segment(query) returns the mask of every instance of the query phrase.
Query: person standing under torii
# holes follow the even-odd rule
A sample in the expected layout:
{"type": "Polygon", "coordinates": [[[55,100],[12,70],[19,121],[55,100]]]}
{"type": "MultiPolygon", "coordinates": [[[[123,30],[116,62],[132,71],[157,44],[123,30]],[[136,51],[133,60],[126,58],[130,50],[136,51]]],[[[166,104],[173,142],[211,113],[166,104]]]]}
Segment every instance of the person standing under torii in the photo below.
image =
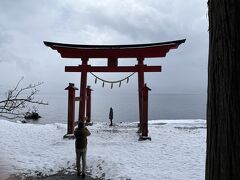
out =
{"type": "Polygon", "coordinates": [[[114,125],[112,124],[113,116],[113,109],[114,108],[110,107],[109,117],[110,121],[110,126],[114,125]]]}

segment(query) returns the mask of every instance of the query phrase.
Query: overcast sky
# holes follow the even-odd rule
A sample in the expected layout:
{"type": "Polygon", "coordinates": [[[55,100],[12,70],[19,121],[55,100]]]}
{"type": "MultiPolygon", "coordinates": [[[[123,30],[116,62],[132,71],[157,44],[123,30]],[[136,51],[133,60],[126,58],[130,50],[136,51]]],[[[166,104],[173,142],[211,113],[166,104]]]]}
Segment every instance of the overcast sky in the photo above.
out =
{"type": "MultiPolygon", "coordinates": [[[[61,59],[60,55],[43,44],[43,40],[57,42],[83,44],[124,44],[147,43],[178,40],[186,38],[186,42],[178,47],[178,49],[170,51],[165,58],[148,59],[144,62],[150,65],[162,65],[162,73],[145,73],[145,81],[154,93],[205,93],[207,86],[208,35],[207,0],[97,0],[93,1],[87,0],[0,0],[0,93],[14,86],[21,77],[25,77],[24,83],[44,81],[41,91],[63,91],[70,81],[79,86],[80,73],[64,73],[64,66],[69,65],[77,65],[82,62],[78,59],[61,59]]],[[[128,92],[137,92],[137,74],[130,79],[129,84],[123,83],[121,88],[114,88],[114,91],[128,92]]],[[[101,73],[100,77],[107,80],[118,80],[128,75],[128,73],[116,74],[112,75],[101,73]]],[[[94,78],[89,74],[89,79],[88,83],[94,90],[103,91],[100,83],[94,84],[94,78]]],[[[119,59],[119,65],[133,65],[137,63],[135,59],[123,60],[119,59]]],[[[89,62],[93,65],[106,64],[106,60],[95,59],[89,62]]],[[[103,90],[110,91],[109,85],[103,90]]]]}

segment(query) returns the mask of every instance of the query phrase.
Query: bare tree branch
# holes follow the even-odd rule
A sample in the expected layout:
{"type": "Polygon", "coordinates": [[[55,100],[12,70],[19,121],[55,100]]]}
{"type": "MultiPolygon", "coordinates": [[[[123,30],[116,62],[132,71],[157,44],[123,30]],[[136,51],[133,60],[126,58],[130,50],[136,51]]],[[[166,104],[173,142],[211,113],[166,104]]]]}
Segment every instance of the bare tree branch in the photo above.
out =
{"type": "MultiPolygon", "coordinates": [[[[43,84],[43,82],[40,82],[36,84],[30,84],[27,86],[19,89],[19,87],[21,83],[24,78],[22,77],[13,89],[8,91],[4,100],[0,100],[0,117],[9,118],[7,119],[23,118],[24,116],[28,111],[25,110],[29,107],[29,106],[34,104],[39,105],[48,105],[48,103],[43,101],[44,100],[35,100],[35,95],[40,91],[36,88],[43,84]]],[[[38,108],[34,107],[34,111],[38,110],[36,109],[38,108]]]]}

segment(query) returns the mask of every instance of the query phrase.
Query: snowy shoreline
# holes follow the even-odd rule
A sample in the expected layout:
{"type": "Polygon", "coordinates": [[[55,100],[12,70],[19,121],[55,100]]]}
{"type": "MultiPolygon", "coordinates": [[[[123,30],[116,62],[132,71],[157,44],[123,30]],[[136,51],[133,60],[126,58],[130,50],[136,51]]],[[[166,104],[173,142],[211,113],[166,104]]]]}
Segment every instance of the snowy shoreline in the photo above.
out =
{"type": "MultiPolygon", "coordinates": [[[[119,123],[110,128],[107,123],[98,122],[88,127],[92,134],[89,138],[88,151],[87,158],[88,172],[94,177],[109,179],[151,179],[166,179],[181,180],[192,179],[199,180],[204,179],[206,128],[205,120],[198,119],[194,120],[159,120],[149,121],[149,135],[153,141],[138,141],[137,127],[137,123],[119,123]]],[[[6,178],[11,174],[26,174],[30,176],[37,176],[39,173],[43,175],[50,175],[55,174],[63,169],[69,172],[75,172],[75,163],[74,140],[67,140],[62,138],[66,131],[66,124],[55,123],[42,125],[15,123],[4,120],[0,120],[0,160],[1,178],[6,178]]]]}

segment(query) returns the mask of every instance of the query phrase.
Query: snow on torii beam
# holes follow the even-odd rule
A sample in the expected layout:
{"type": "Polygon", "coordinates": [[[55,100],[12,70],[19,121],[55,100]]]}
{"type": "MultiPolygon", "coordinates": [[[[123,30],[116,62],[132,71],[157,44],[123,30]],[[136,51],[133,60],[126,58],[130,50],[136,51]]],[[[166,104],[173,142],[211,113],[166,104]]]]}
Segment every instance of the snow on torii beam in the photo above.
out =
{"type": "Polygon", "coordinates": [[[51,42],[44,41],[45,45],[52,48],[53,50],[57,50],[61,55],[61,57],[66,58],[134,58],[139,57],[148,58],[161,57],[165,57],[167,52],[171,49],[176,49],[181,44],[185,42],[185,38],[181,40],[172,41],[166,42],[157,43],[145,44],[121,45],[87,45],[67,44],[51,42]]]}

